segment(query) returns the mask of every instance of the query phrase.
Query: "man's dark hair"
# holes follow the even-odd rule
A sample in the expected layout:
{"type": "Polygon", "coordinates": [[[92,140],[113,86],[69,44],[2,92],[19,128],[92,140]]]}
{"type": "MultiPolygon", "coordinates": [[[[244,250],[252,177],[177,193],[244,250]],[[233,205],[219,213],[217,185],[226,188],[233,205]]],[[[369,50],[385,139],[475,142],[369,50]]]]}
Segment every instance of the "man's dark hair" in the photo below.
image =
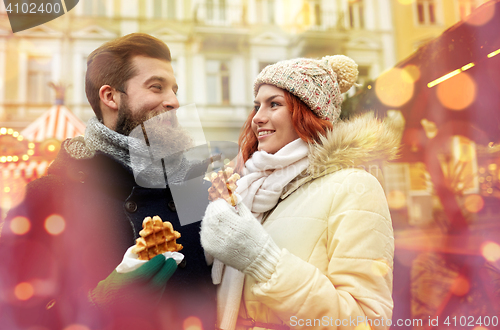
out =
{"type": "Polygon", "coordinates": [[[109,85],[117,90],[126,91],[126,82],[137,74],[132,62],[132,58],[139,55],[168,61],[171,62],[171,55],[168,46],[162,41],[149,35],[142,33],[133,33],[108,42],[99,47],[90,54],[87,61],[87,66],[85,90],[90,104],[99,120],[102,120],[102,113],[100,105],[99,89],[104,85],[109,85]]]}

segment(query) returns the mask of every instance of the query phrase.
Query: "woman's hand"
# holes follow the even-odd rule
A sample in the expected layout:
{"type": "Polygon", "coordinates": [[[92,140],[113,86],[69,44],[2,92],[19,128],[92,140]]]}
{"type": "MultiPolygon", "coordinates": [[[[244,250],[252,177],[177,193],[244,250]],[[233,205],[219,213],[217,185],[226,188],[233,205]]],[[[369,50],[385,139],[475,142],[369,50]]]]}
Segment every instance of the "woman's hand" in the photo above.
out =
{"type": "Polygon", "coordinates": [[[220,199],[209,204],[206,210],[204,218],[201,225],[201,243],[206,252],[227,265],[244,272],[253,276],[258,280],[265,281],[269,279],[274,271],[280,255],[280,250],[266,231],[245,205],[241,202],[237,204],[238,212],[224,200],[220,199]]]}

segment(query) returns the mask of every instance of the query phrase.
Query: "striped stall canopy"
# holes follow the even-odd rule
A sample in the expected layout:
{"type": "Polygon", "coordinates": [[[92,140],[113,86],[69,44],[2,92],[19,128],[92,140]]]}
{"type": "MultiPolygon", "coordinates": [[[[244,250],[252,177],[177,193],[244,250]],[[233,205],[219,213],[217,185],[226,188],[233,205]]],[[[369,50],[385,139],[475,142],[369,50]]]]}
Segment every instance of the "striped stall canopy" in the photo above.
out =
{"type": "Polygon", "coordinates": [[[50,138],[54,138],[60,141],[80,135],[83,135],[85,130],[85,124],[66,107],[63,105],[54,105],[46,112],[23,130],[20,133],[23,137],[29,141],[36,142],[41,142],[50,138]]]}

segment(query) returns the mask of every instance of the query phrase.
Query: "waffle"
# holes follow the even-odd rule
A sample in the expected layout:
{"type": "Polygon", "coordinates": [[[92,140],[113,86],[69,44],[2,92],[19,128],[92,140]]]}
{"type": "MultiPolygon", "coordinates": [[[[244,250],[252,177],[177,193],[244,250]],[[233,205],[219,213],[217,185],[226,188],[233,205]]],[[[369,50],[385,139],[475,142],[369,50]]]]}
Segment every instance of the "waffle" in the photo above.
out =
{"type": "Polygon", "coordinates": [[[236,189],[236,182],[241,176],[237,173],[233,173],[233,169],[231,167],[227,167],[223,170],[221,170],[216,173],[210,173],[212,174],[204,179],[212,182],[212,186],[208,189],[209,195],[209,200],[213,201],[219,198],[223,198],[225,200],[233,206],[235,206],[237,201],[236,197],[233,193],[236,189]]]}
{"type": "Polygon", "coordinates": [[[152,218],[147,216],[143,221],[143,229],[138,233],[141,237],[136,240],[136,245],[133,247],[132,252],[138,255],[138,260],[150,260],[155,256],[167,252],[175,252],[180,250],[183,248],[181,244],[177,244],[176,241],[181,236],[179,232],[173,230],[173,225],[169,222],[163,222],[159,216],[155,216],[152,218]]]}

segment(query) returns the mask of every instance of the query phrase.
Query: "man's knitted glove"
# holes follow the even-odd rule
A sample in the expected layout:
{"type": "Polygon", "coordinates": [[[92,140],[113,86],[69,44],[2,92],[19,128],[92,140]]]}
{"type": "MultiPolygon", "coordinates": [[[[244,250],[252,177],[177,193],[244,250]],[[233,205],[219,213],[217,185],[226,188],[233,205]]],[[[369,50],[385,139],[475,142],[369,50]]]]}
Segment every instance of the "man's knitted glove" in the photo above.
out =
{"type": "Polygon", "coordinates": [[[201,243],[206,252],[225,264],[252,276],[259,281],[265,281],[269,280],[274,272],[280,256],[281,252],[279,248],[275,243],[256,218],[252,214],[248,208],[241,202],[236,205],[238,212],[224,200],[219,199],[209,204],[207,208],[201,226],[201,243]]]}
{"type": "Polygon", "coordinates": [[[155,305],[159,302],[165,289],[165,285],[177,268],[176,261],[171,258],[167,259],[162,255],[158,255],[153,258],[135,270],[127,273],[119,273],[115,270],[104,280],[99,282],[96,288],[90,292],[89,297],[92,303],[99,308],[103,310],[132,308],[146,304],[155,305]]]}

